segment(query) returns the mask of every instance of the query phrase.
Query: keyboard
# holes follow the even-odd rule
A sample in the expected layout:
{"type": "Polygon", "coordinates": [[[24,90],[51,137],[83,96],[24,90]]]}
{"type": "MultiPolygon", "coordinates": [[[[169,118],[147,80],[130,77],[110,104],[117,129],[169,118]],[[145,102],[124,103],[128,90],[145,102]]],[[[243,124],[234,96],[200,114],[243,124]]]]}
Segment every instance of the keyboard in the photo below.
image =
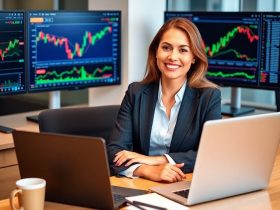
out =
{"type": "Polygon", "coordinates": [[[115,208],[118,209],[126,203],[126,201],[125,197],[134,196],[138,195],[145,194],[148,192],[144,190],[143,190],[128,188],[124,187],[112,186],[112,191],[114,203],[115,208]]]}
{"type": "Polygon", "coordinates": [[[113,194],[113,197],[114,203],[118,203],[126,200],[125,199],[126,196],[119,194],[113,194]]]}
{"type": "Polygon", "coordinates": [[[189,190],[190,189],[184,189],[186,190],[175,191],[174,193],[181,196],[185,198],[188,198],[189,190]]]}

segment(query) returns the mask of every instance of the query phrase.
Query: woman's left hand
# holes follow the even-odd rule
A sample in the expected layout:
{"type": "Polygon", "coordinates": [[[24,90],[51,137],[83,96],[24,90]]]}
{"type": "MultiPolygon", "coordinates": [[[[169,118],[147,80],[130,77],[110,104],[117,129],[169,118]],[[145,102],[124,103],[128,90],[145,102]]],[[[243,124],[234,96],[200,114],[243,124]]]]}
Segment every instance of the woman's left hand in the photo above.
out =
{"type": "Polygon", "coordinates": [[[160,165],[168,162],[165,156],[149,156],[143,155],[138,153],[125,150],[123,150],[115,154],[114,162],[116,166],[120,166],[125,163],[125,166],[129,166],[134,163],[139,163],[149,165],[160,165]]]}

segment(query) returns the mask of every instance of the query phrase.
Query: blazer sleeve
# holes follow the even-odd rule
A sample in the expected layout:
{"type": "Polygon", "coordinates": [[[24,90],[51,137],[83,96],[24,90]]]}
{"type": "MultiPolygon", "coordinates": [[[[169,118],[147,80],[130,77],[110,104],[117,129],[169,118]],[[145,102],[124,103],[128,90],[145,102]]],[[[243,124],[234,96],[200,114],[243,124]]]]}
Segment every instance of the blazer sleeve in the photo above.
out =
{"type": "Polygon", "coordinates": [[[184,163],[184,167],[182,169],[183,173],[188,173],[192,172],[194,167],[197,154],[198,147],[203,126],[204,123],[209,120],[222,119],[221,112],[221,94],[219,89],[211,89],[213,88],[203,91],[200,97],[199,102],[198,108],[196,109],[196,113],[194,118],[192,122],[192,127],[189,132],[189,134],[184,141],[188,141],[191,136],[197,136],[195,141],[197,142],[197,146],[193,149],[189,150],[176,152],[171,152],[167,154],[177,163],[184,163]]]}
{"type": "Polygon", "coordinates": [[[132,146],[133,142],[132,141],[133,134],[132,111],[133,113],[132,96],[132,90],[131,85],[130,85],[127,90],[124,97],[122,102],[120,108],[115,125],[115,126],[111,134],[109,141],[107,145],[107,150],[108,158],[110,169],[112,175],[117,175],[122,171],[126,169],[128,168],[124,166],[122,166],[116,167],[113,161],[116,153],[123,150],[132,150],[132,146]]]}

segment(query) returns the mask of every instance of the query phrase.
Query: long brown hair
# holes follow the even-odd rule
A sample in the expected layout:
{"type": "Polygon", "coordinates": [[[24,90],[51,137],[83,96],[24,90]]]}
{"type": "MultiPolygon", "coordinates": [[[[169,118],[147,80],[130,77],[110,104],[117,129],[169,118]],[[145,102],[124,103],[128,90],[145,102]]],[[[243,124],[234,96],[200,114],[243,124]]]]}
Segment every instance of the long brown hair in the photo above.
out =
{"type": "Polygon", "coordinates": [[[193,88],[200,88],[211,87],[216,88],[218,86],[208,80],[205,76],[208,66],[208,62],[207,57],[205,51],[205,47],[203,42],[199,31],[193,23],[187,19],[183,18],[175,18],[171,19],[164,24],[157,33],[151,43],[149,47],[147,65],[146,70],[146,74],[142,82],[146,84],[149,83],[155,82],[160,80],[161,74],[160,70],[158,69],[156,57],[157,50],[159,46],[162,37],[165,32],[172,28],[178,29],[184,32],[188,38],[190,42],[190,48],[194,55],[195,63],[191,65],[190,69],[187,74],[188,85],[193,88]]]}

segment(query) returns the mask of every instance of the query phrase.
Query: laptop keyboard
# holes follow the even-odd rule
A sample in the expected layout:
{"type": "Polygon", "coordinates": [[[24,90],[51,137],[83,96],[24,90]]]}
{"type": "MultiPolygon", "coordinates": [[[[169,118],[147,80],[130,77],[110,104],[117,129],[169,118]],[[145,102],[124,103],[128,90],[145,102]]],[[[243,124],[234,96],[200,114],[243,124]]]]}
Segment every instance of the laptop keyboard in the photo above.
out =
{"type": "Polygon", "coordinates": [[[114,192],[113,197],[114,203],[118,203],[119,202],[124,201],[126,196],[119,194],[115,194],[114,192]]]}
{"type": "Polygon", "coordinates": [[[147,192],[147,191],[135,189],[128,188],[124,187],[112,186],[112,194],[114,203],[114,207],[117,209],[118,209],[125,204],[126,200],[125,197],[134,196],[144,194],[148,193],[147,192]]]}
{"type": "Polygon", "coordinates": [[[176,191],[174,193],[181,196],[185,198],[188,198],[189,190],[190,189],[184,189],[186,190],[176,191]]]}

